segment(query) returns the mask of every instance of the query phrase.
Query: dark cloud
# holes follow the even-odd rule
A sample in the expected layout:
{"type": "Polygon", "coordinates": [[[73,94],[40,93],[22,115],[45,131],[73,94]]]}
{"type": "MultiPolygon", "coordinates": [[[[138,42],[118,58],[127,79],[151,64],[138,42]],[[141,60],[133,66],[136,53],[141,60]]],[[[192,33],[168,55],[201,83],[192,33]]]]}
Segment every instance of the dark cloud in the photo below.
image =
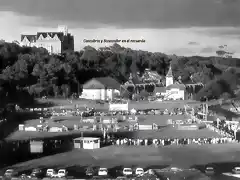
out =
{"type": "Polygon", "coordinates": [[[240,38],[240,28],[238,27],[230,27],[224,28],[225,27],[221,28],[217,28],[205,29],[201,30],[201,29],[195,31],[202,34],[208,35],[212,37],[222,37],[220,36],[225,37],[227,37],[240,38]]]}
{"type": "Polygon", "coordinates": [[[188,45],[200,45],[200,43],[196,42],[189,42],[188,45]]]}
{"type": "Polygon", "coordinates": [[[236,3],[240,0],[214,0],[218,3],[228,4],[235,3],[236,3]]]}
{"type": "Polygon", "coordinates": [[[57,23],[64,23],[80,27],[85,27],[85,25],[92,27],[88,24],[98,24],[99,26],[110,25],[119,27],[132,28],[144,27],[147,28],[173,28],[180,27],[203,26],[236,26],[240,25],[240,1],[235,0],[235,2],[227,4],[225,3],[216,3],[216,0],[83,0],[15,0],[0,0],[0,10],[9,10],[29,16],[34,16],[41,17],[43,21],[43,25],[48,22],[57,23]]]}

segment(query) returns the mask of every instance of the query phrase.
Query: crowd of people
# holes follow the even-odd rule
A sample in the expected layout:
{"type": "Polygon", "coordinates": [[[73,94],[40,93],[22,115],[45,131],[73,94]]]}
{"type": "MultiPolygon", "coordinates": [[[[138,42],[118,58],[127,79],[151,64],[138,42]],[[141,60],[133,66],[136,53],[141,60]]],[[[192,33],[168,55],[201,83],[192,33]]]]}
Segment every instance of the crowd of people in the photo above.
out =
{"type": "Polygon", "coordinates": [[[171,139],[167,138],[161,139],[130,139],[124,138],[126,139],[121,139],[111,140],[112,144],[117,145],[132,145],[139,146],[141,145],[146,146],[153,145],[157,147],[161,146],[174,145],[183,145],[196,144],[200,145],[207,144],[222,144],[231,142],[235,142],[234,141],[233,139],[229,137],[218,138],[212,137],[208,137],[210,138],[175,138],[171,139]]]}
{"type": "MultiPolygon", "coordinates": [[[[195,115],[192,116],[191,111],[188,112],[185,108],[175,108],[170,110],[166,109],[155,109],[137,110],[133,109],[129,111],[99,111],[93,108],[86,108],[88,107],[80,108],[76,105],[75,108],[70,109],[62,107],[57,109],[39,109],[43,112],[48,112],[52,117],[57,116],[71,116],[92,117],[90,116],[97,117],[103,117],[110,116],[111,117],[120,115],[121,117],[125,116],[134,115],[170,115],[168,116],[175,115],[191,115],[189,119],[184,121],[180,122],[175,121],[168,124],[199,124],[203,122],[195,115]]],[[[148,140],[130,140],[122,139],[112,140],[114,144],[120,145],[124,144],[135,145],[141,145],[148,144],[152,142],[152,144],[162,145],[179,144],[193,144],[191,143],[199,144],[203,144],[210,143],[208,144],[222,143],[233,142],[235,138],[234,136],[234,132],[233,128],[222,121],[217,124],[215,120],[213,124],[206,123],[206,127],[211,130],[216,132],[224,138],[212,138],[214,137],[203,139],[171,139],[148,140]]],[[[198,108],[192,111],[193,112],[197,112],[198,108]]],[[[34,111],[32,108],[30,111],[34,111]]]]}
{"type": "Polygon", "coordinates": [[[80,116],[84,117],[97,116],[108,116],[125,115],[129,115],[133,114],[138,115],[181,115],[185,114],[185,110],[180,108],[175,108],[171,110],[165,109],[150,109],[140,110],[132,109],[128,111],[99,111],[93,108],[87,108],[87,107],[83,109],[77,108],[73,109],[61,108],[55,109],[51,109],[51,114],[54,116],[80,116]]]}
{"type": "Polygon", "coordinates": [[[221,135],[225,137],[232,138],[232,139],[236,137],[234,137],[234,132],[229,132],[228,128],[227,130],[226,130],[220,127],[219,128],[215,125],[209,124],[207,124],[207,128],[209,128],[211,130],[216,132],[221,135]]]}

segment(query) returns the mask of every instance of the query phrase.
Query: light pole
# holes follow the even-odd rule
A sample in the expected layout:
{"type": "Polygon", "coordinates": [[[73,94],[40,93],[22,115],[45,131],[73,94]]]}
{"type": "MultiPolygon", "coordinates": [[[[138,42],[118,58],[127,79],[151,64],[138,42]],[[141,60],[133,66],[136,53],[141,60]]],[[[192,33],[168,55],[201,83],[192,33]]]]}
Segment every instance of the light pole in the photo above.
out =
{"type": "Polygon", "coordinates": [[[208,117],[207,119],[208,113],[208,97],[205,96],[206,100],[205,107],[206,108],[205,111],[206,115],[205,116],[205,121],[207,121],[208,117]]]}

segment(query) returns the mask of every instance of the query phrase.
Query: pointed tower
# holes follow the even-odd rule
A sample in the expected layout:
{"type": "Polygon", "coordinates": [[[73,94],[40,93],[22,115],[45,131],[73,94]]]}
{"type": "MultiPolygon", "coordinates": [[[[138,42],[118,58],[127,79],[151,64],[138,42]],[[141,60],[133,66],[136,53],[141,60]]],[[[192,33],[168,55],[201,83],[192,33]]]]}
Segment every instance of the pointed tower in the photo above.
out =
{"type": "Polygon", "coordinates": [[[172,72],[171,63],[169,69],[169,70],[166,76],[166,87],[173,84],[173,76],[172,72]]]}

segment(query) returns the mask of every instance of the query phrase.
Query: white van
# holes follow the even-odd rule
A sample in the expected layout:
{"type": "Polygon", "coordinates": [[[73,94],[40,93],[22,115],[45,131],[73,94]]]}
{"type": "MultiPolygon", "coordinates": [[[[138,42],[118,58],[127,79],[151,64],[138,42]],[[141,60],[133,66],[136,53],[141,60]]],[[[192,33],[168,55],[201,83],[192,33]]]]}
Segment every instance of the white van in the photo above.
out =
{"type": "Polygon", "coordinates": [[[98,173],[99,176],[107,176],[108,174],[108,169],[106,168],[99,168],[98,173]]]}
{"type": "Polygon", "coordinates": [[[124,168],[123,171],[123,175],[128,176],[128,175],[132,175],[133,173],[131,168],[124,168]]]}

